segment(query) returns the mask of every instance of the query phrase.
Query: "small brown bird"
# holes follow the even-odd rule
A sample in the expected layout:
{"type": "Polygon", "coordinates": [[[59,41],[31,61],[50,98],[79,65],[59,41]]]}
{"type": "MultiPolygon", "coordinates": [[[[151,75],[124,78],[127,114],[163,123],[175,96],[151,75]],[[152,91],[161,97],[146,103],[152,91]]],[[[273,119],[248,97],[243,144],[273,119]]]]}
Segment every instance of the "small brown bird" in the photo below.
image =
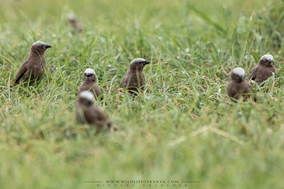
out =
{"type": "Polygon", "coordinates": [[[22,77],[22,82],[23,82],[27,81],[30,77],[30,84],[36,80],[38,80],[43,76],[46,64],[44,54],[46,50],[47,49],[52,47],[44,42],[38,41],[32,45],[30,49],[30,53],[28,57],[22,65],[16,76],[14,80],[14,84],[19,84],[22,77]]]}
{"type": "Polygon", "coordinates": [[[68,18],[68,19],[70,23],[73,27],[73,28],[79,32],[82,32],[83,30],[83,28],[81,24],[79,24],[75,15],[75,13],[74,15],[73,13],[69,15],[68,18]]]}
{"type": "MultiPolygon", "coordinates": [[[[246,99],[248,99],[253,92],[253,90],[251,86],[248,81],[246,81],[244,77],[245,75],[245,71],[241,68],[236,68],[231,72],[230,77],[230,81],[227,88],[227,92],[229,97],[236,99],[238,99],[242,96],[246,99]]],[[[255,101],[257,100],[255,99],[254,99],[255,101]]]]}
{"type": "Polygon", "coordinates": [[[261,57],[258,63],[258,65],[253,68],[252,71],[251,75],[249,76],[249,80],[253,80],[258,84],[259,84],[266,80],[273,75],[274,72],[276,78],[277,74],[277,70],[275,67],[273,59],[273,56],[269,54],[266,54],[261,57]]]}
{"type": "Polygon", "coordinates": [[[86,91],[82,91],[84,92],[79,93],[79,96],[77,100],[76,111],[76,117],[78,121],[79,122],[84,124],[87,123],[90,125],[93,125],[97,127],[97,134],[100,130],[101,129],[105,127],[105,126],[113,131],[117,130],[117,129],[108,119],[105,115],[98,107],[94,105],[93,100],[94,96],[92,92],[86,91]]]}
{"type": "Polygon", "coordinates": [[[98,100],[103,100],[103,96],[100,97],[101,93],[102,95],[102,91],[101,89],[97,83],[97,81],[94,70],[89,68],[85,70],[83,78],[83,81],[80,86],[78,90],[78,93],[81,93],[83,91],[89,91],[93,93],[95,97],[96,101],[99,97],[101,98],[98,100]]]}
{"type": "Polygon", "coordinates": [[[131,62],[128,70],[126,74],[123,79],[122,84],[121,82],[120,88],[126,88],[130,94],[135,94],[140,90],[144,90],[145,81],[145,77],[143,73],[143,68],[144,70],[145,65],[151,63],[142,58],[136,58],[131,62]]]}

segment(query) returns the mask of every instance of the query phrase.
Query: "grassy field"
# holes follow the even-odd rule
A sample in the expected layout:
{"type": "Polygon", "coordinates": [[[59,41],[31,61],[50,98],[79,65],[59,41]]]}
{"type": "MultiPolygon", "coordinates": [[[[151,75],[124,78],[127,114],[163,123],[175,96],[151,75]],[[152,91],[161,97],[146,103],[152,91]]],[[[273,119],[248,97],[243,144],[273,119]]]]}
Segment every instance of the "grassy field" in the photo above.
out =
{"type": "Polygon", "coordinates": [[[39,188],[215,188],[259,188],[283,188],[284,160],[284,85],[284,77],[282,72],[284,49],[284,1],[258,0],[251,1],[239,0],[201,0],[197,1],[147,0],[139,1],[123,0],[119,1],[63,0],[34,1],[29,0],[0,0],[0,176],[0,188],[6,189],[39,188]],[[77,95],[77,89],[81,82],[84,70],[89,67],[95,70],[100,85],[104,90],[107,107],[97,103],[119,129],[115,134],[104,132],[96,136],[93,129],[85,125],[79,125],[75,119],[75,106],[77,95]],[[263,88],[255,87],[259,101],[256,103],[252,101],[234,103],[228,98],[226,90],[231,70],[236,67],[244,67],[247,77],[261,55],[271,53],[274,57],[276,68],[281,69],[275,82],[271,78],[263,88]],[[31,44],[39,39],[53,46],[46,51],[47,71],[44,77],[37,85],[10,87],[19,68],[28,55],[31,44]],[[130,96],[121,96],[117,91],[131,60],[140,56],[152,62],[144,71],[147,82],[146,91],[134,99],[130,96]],[[107,184],[106,180],[162,180],[171,183],[161,184],[142,183],[130,184],[107,184]],[[75,33],[65,17],[74,11],[85,30],[81,33],[75,33]],[[182,181],[199,181],[199,183],[182,183],[182,181]],[[102,181],[102,183],[89,183],[85,181],[102,181]]]}

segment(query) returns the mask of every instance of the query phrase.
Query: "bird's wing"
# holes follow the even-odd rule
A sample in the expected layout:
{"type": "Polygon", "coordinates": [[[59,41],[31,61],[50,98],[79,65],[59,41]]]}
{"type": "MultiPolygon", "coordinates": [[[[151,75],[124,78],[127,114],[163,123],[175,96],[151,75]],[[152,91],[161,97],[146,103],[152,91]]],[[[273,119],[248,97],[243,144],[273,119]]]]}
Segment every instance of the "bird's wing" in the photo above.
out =
{"type": "Polygon", "coordinates": [[[254,96],[253,97],[253,99],[256,103],[257,99],[256,96],[252,87],[248,82],[248,88],[246,89],[246,93],[250,94],[248,97],[250,97],[250,95],[254,96]]]}
{"type": "Polygon", "coordinates": [[[251,75],[248,77],[250,81],[251,80],[255,80],[256,78],[256,77],[259,67],[257,66],[253,68],[252,71],[251,75]]]}
{"type": "Polygon", "coordinates": [[[82,92],[83,90],[83,85],[82,87],[83,83],[79,86],[78,90],[78,94],[82,92]]]}
{"type": "Polygon", "coordinates": [[[273,71],[274,75],[275,73],[275,77],[277,77],[277,70],[274,66],[273,71]]]}
{"type": "Polygon", "coordinates": [[[253,92],[253,90],[252,86],[248,83],[247,82],[247,87],[245,91],[245,93],[249,93],[253,92]]]}
{"type": "Polygon", "coordinates": [[[103,100],[103,96],[101,96],[101,95],[103,92],[101,88],[100,88],[98,84],[95,84],[93,87],[94,90],[96,94],[95,95],[97,99],[100,95],[101,97],[100,100],[103,100]]]}
{"type": "Polygon", "coordinates": [[[126,86],[127,84],[126,80],[127,81],[128,80],[128,76],[126,75],[123,79],[121,84],[120,87],[120,88],[124,88],[128,86],[126,86]]]}
{"type": "Polygon", "coordinates": [[[96,116],[99,121],[103,121],[107,120],[107,118],[103,112],[98,108],[97,107],[93,109],[93,113],[97,115],[96,116]]]}
{"type": "Polygon", "coordinates": [[[96,126],[101,127],[101,128],[105,126],[108,120],[104,113],[97,107],[94,107],[92,111],[92,116],[94,119],[94,120],[93,124],[94,122],[96,126]]]}
{"type": "Polygon", "coordinates": [[[27,70],[27,65],[30,60],[31,59],[29,59],[25,61],[18,72],[14,80],[14,84],[19,84],[20,80],[26,72],[27,70]]]}
{"type": "Polygon", "coordinates": [[[248,88],[251,89],[252,89],[252,87],[249,83],[248,85],[248,88]]]}

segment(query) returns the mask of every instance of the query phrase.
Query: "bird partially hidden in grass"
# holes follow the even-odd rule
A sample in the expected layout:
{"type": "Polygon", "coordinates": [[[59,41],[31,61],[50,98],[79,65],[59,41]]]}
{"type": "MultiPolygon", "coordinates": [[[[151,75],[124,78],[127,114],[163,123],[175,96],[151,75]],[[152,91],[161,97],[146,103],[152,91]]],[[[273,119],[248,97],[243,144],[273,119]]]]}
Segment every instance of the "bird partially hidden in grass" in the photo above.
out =
{"type": "Polygon", "coordinates": [[[136,58],[131,62],[128,70],[126,74],[123,79],[122,84],[121,82],[120,88],[128,89],[126,90],[131,94],[137,94],[140,90],[144,90],[145,81],[145,77],[143,73],[143,70],[146,65],[151,63],[142,58],[136,58]]]}
{"type": "Polygon", "coordinates": [[[16,76],[14,80],[14,85],[19,84],[21,80],[24,82],[30,79],[30,84],[31,84],[35,81],[40,79],[44,73],[46,64],[46,61],[44,56],[45,50],[52,47],[44,42],[38,41],[31,46],[29,55],[25,61],[22,65],[16,76]]]}
{"type": "MultiPolygon", "coordinates": [[[[253,90],[251,86],[248,81],[245,80],[245,72],[243,68],[234,68],[230,75],[230,81],[227,87],[227,91],[229,98],[230,96],[232,100],[237,99],[238,99],[241,97],[243,97],[246,101],[246,99],[250,98],[251,95],[253,95],[253,90]]],[[[256,101],[256,99],[254,96],[254,101],[256,101]]]]}
{"type": "Polygon", "coordinates": [[[73,14],[68,15],[68,19],[70,23],[75,30],[79,32],[82,32],[83,30],[83,29],[82,25],[78,23],[77,16],[76,18],[75,14],[71,13],[73,14]]]}
{"type": "Polygon", "coordinates": [[[256,66],[252,69],[252,73],[251,74],[248,78],[250,79],[248,80],[253,80],[258,84],[259,84],[266,80],[274,74],[275,74],[275,78],[277,75],[277,70],[275,67],[274,63],[273,56],[269,54],[265,54],[267,55],[263,55],[260,59],[257,66],[256,66]]]}
{"type": "Polygon", "coordinates": [[[95,73],[93,69],[87,68],[89,69],[86,69],[83,76],[83,80],[79,88],[78,89],[78,94],[79,94],[83,91],[89,91],[93,93],[95,97],[96,100],[103,100],[103,96],[100,96],[103,94],[101,89],[97,83],[97,79],[95,73]]]}
{"type": "Polygon", "coordinates": [[[86,91],[82,91],[84,92],[79,93],[79,96],[77,100],[76,109],[76,117],[77,121],[83,124],[87,124],[91,125],[96,126],[96,135],[100,130],[104,128],[108,128],[112,131],[116,131],[117,129],[101,110],[95,105],[94,106],[93,100],[94,96],[92,92],[86,91]]]}

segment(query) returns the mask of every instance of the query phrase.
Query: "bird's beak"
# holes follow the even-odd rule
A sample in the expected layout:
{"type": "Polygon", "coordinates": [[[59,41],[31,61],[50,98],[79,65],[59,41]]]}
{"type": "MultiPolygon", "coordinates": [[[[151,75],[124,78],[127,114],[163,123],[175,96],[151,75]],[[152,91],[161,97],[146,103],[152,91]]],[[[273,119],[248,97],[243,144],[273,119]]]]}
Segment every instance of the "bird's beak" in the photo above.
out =
{"type": "Polygon", "coordinates": [[[145,65],[150,64],[150,62],[149,61],[145,61],[144,64],[145,65]]]}
{"type": "Polygon", "coordinates": [[[85,73],[85,75],[88,77],[90,77],[94,74],[89,73],[85,73]]]}
{"type": "Polygon", "coordinates": [[[87,100],[88,104],[93,104],[93,101],[91,100],[87,100]]]}
{"type": "Polygon", "coordinates": [[[47,45],[44,47],[47,49],[52,47],[53,46],[47,45]]]}
{"type": "Polygon", "coordinates": [[[244,79],[244,77],[243,76],[239,76],[239,78],[242,82],[244,79]]]}
{"type": "Polygon", "coordinates": [[[270,64],[272,61],[273,60],[268,60],[266,61],[270,64]]]}

